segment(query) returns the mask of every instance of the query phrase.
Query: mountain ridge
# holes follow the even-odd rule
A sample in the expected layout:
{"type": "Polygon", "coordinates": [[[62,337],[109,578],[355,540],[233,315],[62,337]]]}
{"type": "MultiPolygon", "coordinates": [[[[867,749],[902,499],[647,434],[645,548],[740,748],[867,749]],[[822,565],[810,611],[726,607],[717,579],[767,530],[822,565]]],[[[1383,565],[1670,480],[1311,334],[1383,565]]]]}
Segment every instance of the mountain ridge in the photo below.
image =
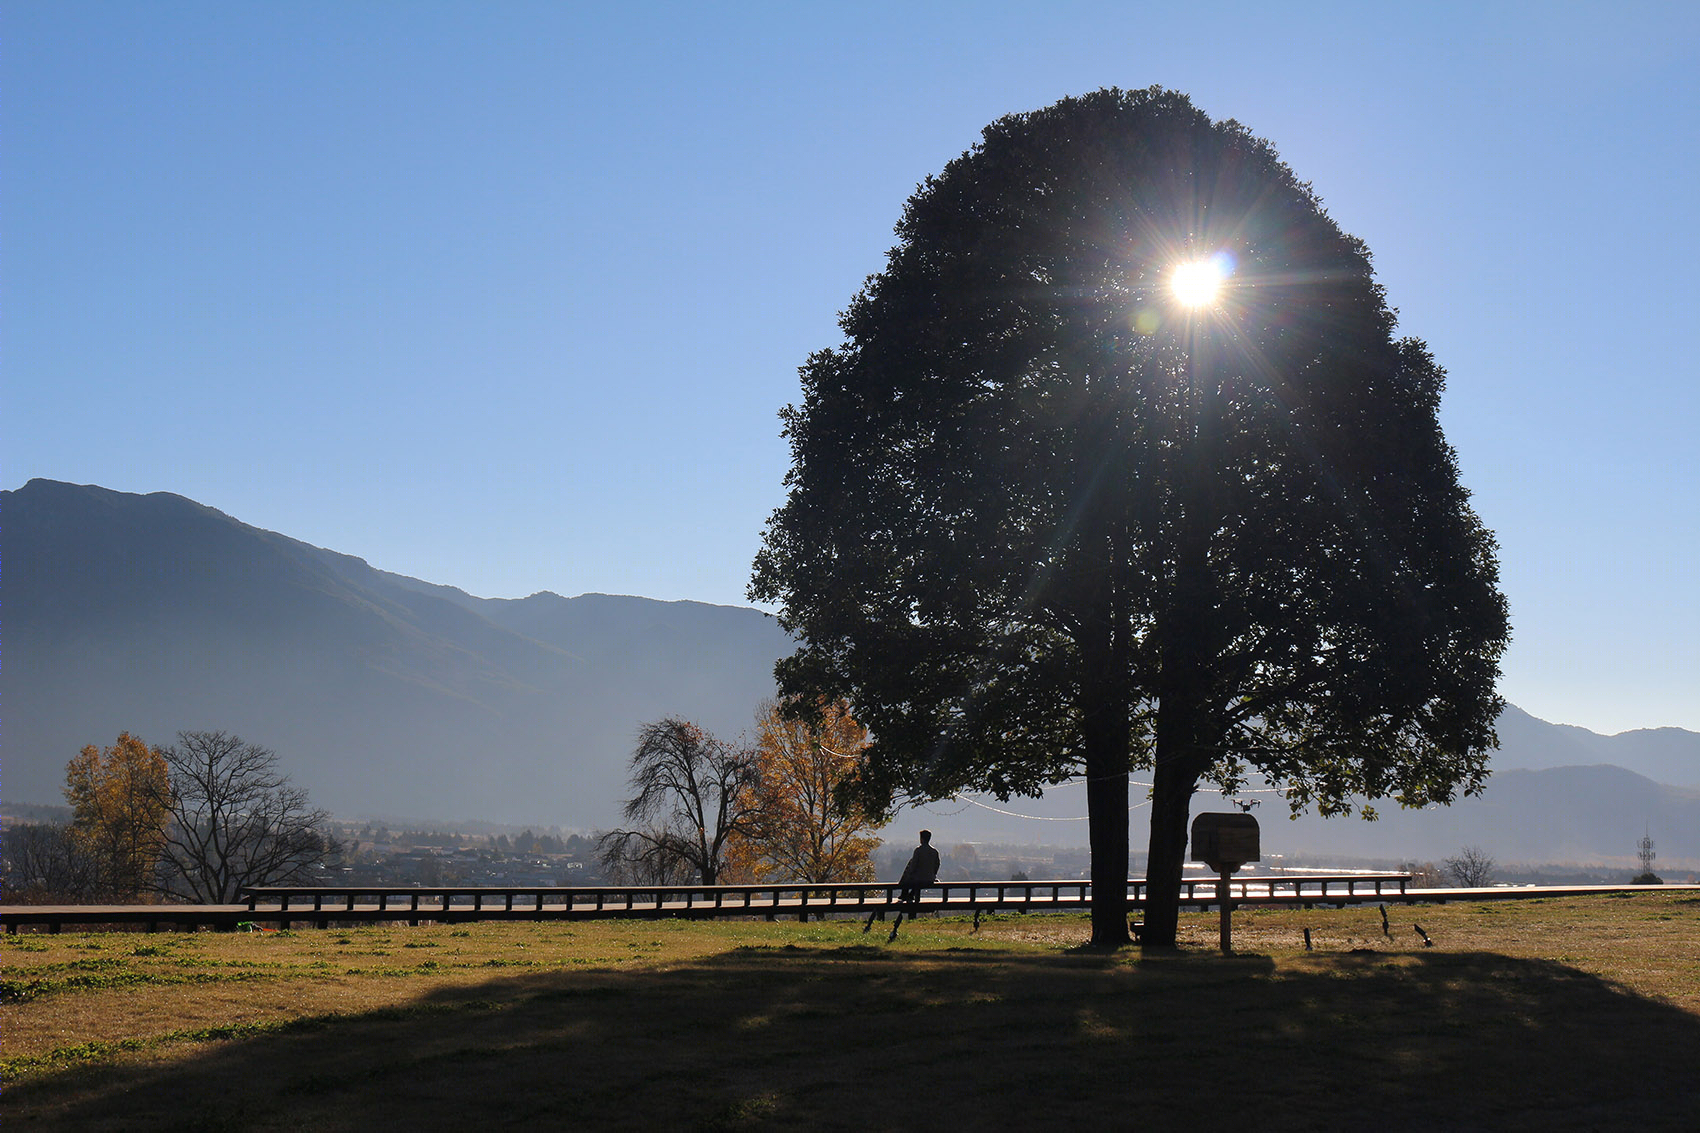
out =
{"type": "MultiPolygon", "coordinates": [[[[108,743],[125,728],[158,744],[182,729],[225,728],[277,750],[286,769],[322,804],[340,813],[437,815],[593,828],[612,824],[625,791],[625,764],[636,728],[663,715],[683,715],[730,739],[751,729],[758,703],[773,694],[772,663],[794,646],[771,616],[749,608],[601,593],[568,598],[544,589],[523,598],[481,598],[457,588],[375,568],[362,558],[247,525],[224,512],[171,492],[135,494],[34,479],[17,491],[1,492],[5,666],[0,669],[0,758],[8,800],[46,802],[58,798],[65,763],[84,743],[108,743]]],[[[1545,722],[1508,705],[1487,797],[1564,810],[1567,826],[1579,819],[1547,786],[1641,800],[1642,809],[1685,823],[1684,790],[1700,791],[1700,735],[1675,728],[1635,729],[1612,736],[1545,722]],[[1597,765],[1619,766],[1663,793],[1597,775],[1588,786],[1552,772],[1597,765]]],[[[943,806],[924,812],[945,837],[1008,837],[994,811],[974,807],[976,822],[943,806]]],[[[1353,841],[1336,822],[1318,826],[1319,843],[1353,841]]],[[[1493,816],[1467,799],[1451,810],[1485,824],[1493,816]]],[[[1401,818],[1378,832],[1423,841],[1401,818]]],[[[1052,794],[1000,809],[1052,810],[1052,794]]],[[[1280,827],[1284,840],[1312,833],[1302,821],[1280,827]]],[[[1520,844],[1541,845],[1538,825],[1517,835],[1520,844]]],[[[1426,828],[1453,832],[1454,823],[1430,817],[1426,828]]]]}
{"type": "Polygon", "coordinates": [[[712,605],[607,596],[489,599],[373,568],[365,560],[265,531],[174,493],[124,494],[102,488],[33,480],[16,492],[0,493],[6,544],[4,584],[6,665],[0,674],[7,709],[0,741],[8,799],[48,801],[58,794],[65,761],[86,742],[109,743],[121,728],[164,743],[179,729],[224,728],[276,749],[297,781],[333,810],[470,814],[591,827],[617,810],[632,733],[646,720],[679,713],[734,735],[750,727],[758,701],[772,694],[771,663],[789,644],[769,617],[731,638],[712,605]],[[644,666],[633,636],[668,647],[672,656],[644,666]],[[540,608],[554,616],[530,633],[513,611],[540,608]],[[626,611],[623,619],[605,615],[610,604],[626,611]],[[686,656],[714,661],[693,669],[686,656]]]}

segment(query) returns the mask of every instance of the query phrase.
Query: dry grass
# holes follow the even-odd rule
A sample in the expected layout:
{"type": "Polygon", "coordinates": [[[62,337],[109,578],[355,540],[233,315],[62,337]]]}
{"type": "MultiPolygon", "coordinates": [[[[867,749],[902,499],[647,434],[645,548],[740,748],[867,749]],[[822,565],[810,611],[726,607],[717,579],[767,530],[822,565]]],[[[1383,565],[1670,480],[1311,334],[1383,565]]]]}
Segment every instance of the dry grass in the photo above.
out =
{"type": "Polygon", "coordinates": [[[1150,1128],[1317,1128],[1364,1122],[1379,1128],[1700,1128],[1700,1104],[1680,1087],[1700,1061],[1700,896],[1644,893],[1639,896],[1390,908],[1391,941],[1375,908],[1236,913],[1236,957],[1215,956],[1215,916],[1186,917],[1182,955],[1156,960],[1086,949],[1081,917],[997,917],[974,934],[966,920],[921,920],[889,948],[854,923],[617,922],[368,928],[256,935],[158,934],[29,935],[5,938],[4,1074],[6,1123],[68,1129],[328,1129],[493,1126],[629,1128],[1028,1128],[1084,1122],[1150,1128]],[[1436,942],[1424,949],[1415,922],[1436,942]]]}

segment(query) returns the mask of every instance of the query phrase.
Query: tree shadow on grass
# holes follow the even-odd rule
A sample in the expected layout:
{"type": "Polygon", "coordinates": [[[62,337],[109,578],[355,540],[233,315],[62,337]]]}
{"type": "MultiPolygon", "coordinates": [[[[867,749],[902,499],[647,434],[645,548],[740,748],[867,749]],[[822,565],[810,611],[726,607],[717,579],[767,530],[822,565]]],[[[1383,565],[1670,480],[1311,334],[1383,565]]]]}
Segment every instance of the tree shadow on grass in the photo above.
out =
{"type": "Polygon", "coordinates": [[[1069,1128],[1077,1123],[1155,1129],[1307,1129],[1366,1124],[1379,1129],[1700,1128],[1700,1106],[1685,1089],[1700,1053],[1700,1019],[1557,963],[1482,953],[1321,955],[1278,965],[1267,957],[1187,955],[1140,963],[1105,955],[962,950],[921,952],[794,947],[745,949],[663,970],[540,972],[426,993],[409,1008],[309,1021],[279,1033],[32,1078],[7,1092],[9,1121],[82,1129],[346,1129],[459,1127],[949,1129],[1069,1128]]]}

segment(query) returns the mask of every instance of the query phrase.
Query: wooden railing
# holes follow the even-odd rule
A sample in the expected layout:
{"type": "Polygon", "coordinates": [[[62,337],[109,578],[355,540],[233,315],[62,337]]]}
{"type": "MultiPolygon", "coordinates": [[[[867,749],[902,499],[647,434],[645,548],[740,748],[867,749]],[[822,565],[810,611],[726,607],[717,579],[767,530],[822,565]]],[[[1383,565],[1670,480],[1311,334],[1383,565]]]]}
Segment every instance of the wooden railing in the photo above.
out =
{"type": "MultiPolygon", "coordinates": [[[[270,920],[472,920],[497,916],[521,919],[553,919],[607,916],[654,917],[766,916],[870,912],[895,906],[901,892],[896,884],[879,882],[820,885],[608,886],[549,887],[467,886],[401,888],[377,886],[323,887],[260,886],[243,891],[250,914],[270,920]]],[[[1032,911],[1089,908],[1092,884],[1084,879],[995,882],[941,882],[924,890],[920,906],[928,911],[1032,911]]],[[[1411,875],[1400,873],[1256,876],[1230,879],[1229,899],[1237,903],[1354,903],[1365,900],[1404,900],[1411,875]]],[[[1180,902],[1205,907],[1218,902],[1217,878],[1186,878],[1181,882],[1180,902]]],[[[1140,879],[1127,881],[1127,900],[1136,909],[1146,901],[1146,881],[1140,879]]]]}
{"type": "MultiPolygon", "coordinates": [[[[887,883],[842,883],[812,885],[714,885],[526,887],[466,886],[404,888],[376,886],[326,887],[259,886],[243,891],[249,912],[256,917],[310,920],[344,919],[350,915],[392,920],[464,920],[495,916],[528,919],[604,917],[670,917],[759,916],[864,912],[896,905],[900,887],[887,883]]],[[[1090,903],[1090,881],[939,884],[925,890],[922,903],[929,909],[1080,908],[1090,903]]],[[[1129,883],[1131,895],[1142,883],[1129,883]]]]}
{"type": "MultiPolygon", "coordinates": [[[[858,915],[895,908],[901,891],[896,884],[879,882],[820,885],[514,886],[269,886],[244,889],[240,905],[8,906],[0,909],[7,932],[29,924],[58,932],[63,925],[137,925],[154,932],[161,927],[234,929],[245,925],[327,924],[334,922],[457,922],[490,919],[550,920],[613,917],[654,918],[677,917],[858,915]]],[[[1251,876],[1231,878],[1228,897],[1233,904],[1342,904],[1420,899],[1407,890],[1411,875],[1399,873],[1251,876]]],[[[1059,911],[1089,908],[1092,883],[1084,880],[1036,880],[1032,881],[938,883],[923,892],[919,908],[929,912],[1059,911]]],[[[1188,877],[1181,882],[1180,903],[1197,907],[1217,904],[1216,877],[1188,877]]],[[[1144,879],[1127,881],[1129,906],[1136,912],[1147,899],[1144,879]]]]}

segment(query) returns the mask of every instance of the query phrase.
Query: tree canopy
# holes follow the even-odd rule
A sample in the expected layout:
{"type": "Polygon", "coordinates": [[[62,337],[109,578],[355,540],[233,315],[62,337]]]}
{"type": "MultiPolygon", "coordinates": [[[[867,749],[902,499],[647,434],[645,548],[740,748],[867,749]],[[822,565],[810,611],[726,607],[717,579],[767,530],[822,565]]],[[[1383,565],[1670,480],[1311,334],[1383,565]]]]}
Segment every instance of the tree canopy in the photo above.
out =
{"type": "Polygon", "coordinates": [[[162,754],[169,767],[171,788],[163,851],[167,889],[206,903],[234,902],[246,886],[301,883],[328,857],[341,853],[341,844],[328,833],[330,815],[311,804],[306,791],[296,786],[278,769],[275,751],[223,731],[184,731],[162,754]]]}
{"type": "Polygon", "coordinates": [[[730,843],[754,833],[758,823],[752,791],[757,763],[755,752],[723,742],[689,721],[670,717],[642,726],[630,762],[630,784],[636,793],[624,803],[623,815],[635,827],[605,832],[598,838],[598,858],[609,870],[632,869],[646,882],[685,882],[694,875],[703,885],[716,885],[725,869],[730,843]]]}
{"type": "MultiPolygon", "coordinates": [[[[243,887],[299,881],[342,847],[328,832],[328,813],[310,806],[306,793],[278,771],[276,753],[225,732],[185,732],[169,748],[152,747],[125,731],[105,753],[91,744],[68,764],[65,796],[74,809],[71,846],[92,866],[92,877],[74,888],[125,901],[150,891],[214,903],[235,901],[243,887]]],[[[45,836],[35,839],[32,856],[44,871],[73,880],[82,866],[45,836]]]]}
{"type": "Polygon", "coordinates": [[[157,870],[164,847],[164,829],[170,813],[172,795],[165,753],[125,731],[120,733],[115,744],[103,750],[90,744],[68,763],[64,796],[73,809],[72,840],[94,870],[86,888],[92,894],[125,901],[157,888],[157,870]]]}
{"type": "Polygon", "coordinates": [[[1084,774],[1091,822],[1096,943],[1125,942],[1129,771],[1149,767],[1153,778],[1145,944],[1172,946],[1191,795],[1201,781],[1232,789],[1253,769],[1283,784],[1291,804],[1345,812],[1356,795],[1420,806],[1481,789],[1500,701],[1493,690],[1508,630],[1492,537],[1472,511],[1436,417],[1445,376],[1421,341],[1399,337],[1364,245],[1341,231],[1270,146],[1234,122],[1213,122],[1180,93],[1102,91],[1001,120],[908,200],[884,271],[872,276],[841,317],[844,340],[802,366],[803,401],[781,412],[793,456],[786,503],[770,518],[750,589],[802,643],[777,669],[786,701],[798,707],[843,697],[873,735],[851,784],[869,809],[976,788],[1007,798],[1084,774]],[[1184,266],[1205,287],[1181,294],[1175,275],[1184,266]]]}
{"type": "Polygon", "coordinates": [[[871,833],[877,827],[854,801],[843,797],[841,788],[867,741],[867,731],[849,713],[842,701],[822,705],[808,718],[785,716],[776,703],[763,704],[757,715],[754,774],[746,791],[755,822],[753,831],[731,843],[730,856],[738,867],[734,872],[754,880],[790,880],[815,882],[876,880],[871,854],[881,841],[871,833]]]}

